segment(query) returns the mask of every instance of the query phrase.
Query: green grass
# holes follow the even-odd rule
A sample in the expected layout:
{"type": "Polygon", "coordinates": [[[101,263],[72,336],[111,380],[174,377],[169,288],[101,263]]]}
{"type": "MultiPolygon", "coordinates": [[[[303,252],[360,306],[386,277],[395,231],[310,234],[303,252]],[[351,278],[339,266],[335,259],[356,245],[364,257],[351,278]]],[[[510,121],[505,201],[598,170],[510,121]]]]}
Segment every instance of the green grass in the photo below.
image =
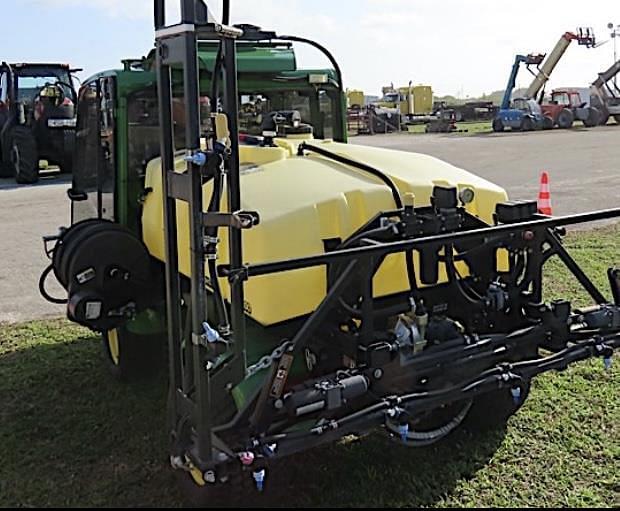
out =
{"type": "MultiPolygon", "coordinates": [[[[320,448],[282,462],[269,473],[269,492],[260,498],[253,494],[241,500],[245,505],[363,507],[368,506],[564,506],[569,507],[620,506],[620,363],[607,373],[599,360],[577,364],[564,373],[548,373],[534,380],[531,396],[521,411],[509,421],[508,427],[476,438],[463,430],[437,446],[413,451],[392,443],[378,433],[367,439],[320,448]]],[[[100,355],[100,341],[88,331],[61,320],[0,327],[0,506],[181,506],[182,500],[167,462],[167,441],[165,431],[165,377],[155,382],[124,386],[111,381],[100,355]]],[[[619,226],[567,236],[567,245],[602,289],[606,290],[604,272],[608,264],[620,263],[619,226]]],[[[567,275],[555,262],[548,278],[549,296],[571,296],[581,303],[588,302],[583,293],[570,283],[567,275]]]]}

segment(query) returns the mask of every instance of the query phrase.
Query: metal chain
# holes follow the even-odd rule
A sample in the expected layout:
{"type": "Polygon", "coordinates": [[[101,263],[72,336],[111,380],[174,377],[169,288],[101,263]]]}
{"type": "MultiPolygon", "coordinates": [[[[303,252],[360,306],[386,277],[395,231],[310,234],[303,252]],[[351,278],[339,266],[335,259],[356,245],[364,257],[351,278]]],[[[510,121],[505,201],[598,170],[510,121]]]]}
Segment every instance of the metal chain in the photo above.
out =
{"type": "Polygon", "coordinates": [[[292,342],[287,340],[279,346],[269,355],[264,356],[255,364],[251,366],[246,369],[246,377],[250,377],[254,375],[260,371],[269,368],[276,361],[280,359],[284,354],[287,351],[293,346],[292,342]]]}

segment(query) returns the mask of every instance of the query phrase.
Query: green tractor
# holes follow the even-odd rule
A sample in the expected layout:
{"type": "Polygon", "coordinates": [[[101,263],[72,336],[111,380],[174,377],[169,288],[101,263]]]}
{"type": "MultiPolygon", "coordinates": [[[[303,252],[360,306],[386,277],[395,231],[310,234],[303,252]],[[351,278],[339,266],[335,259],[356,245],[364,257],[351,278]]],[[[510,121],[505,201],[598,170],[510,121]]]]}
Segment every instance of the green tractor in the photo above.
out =
{"type": "Polygon", "coordinates": [[[236,484],[240,475],[262,490],[272,461],[353,435],[362,435],[380,428],[402,445],[414,447],[439,442],[461,426],[477,431],[503,423],[524,404],[534,376],[596,355],[608,362],[620,342],[620,270],[608,270],[611,300],[598,290],[561,245],[564,225],[620,217],[620,209],[563,217],[540,216],[535,201],[509,201],[503,189],[469,172],[429,156],[347,144],[345,126],[346,101],[341,73],[331,54],[317,43],[244,25],[230,26],[227,1],[221,23],[214,20],[201,0],[181,1],[181,24],[166,25],[164,0],[155,0],[156,48],[146,59],[125,62],[125,69],[100,73],[85,82],[78,100],[78,145],[71,197],[73,226],[47,239],[52,262],[40,282],[45,296],[45,279],[52,271],[66,289],[68,318],[102,334],[105,352],[115,376],[127,380],[158,369],[168,372],[170,461],[194,494],[208,500],[218,487],[236,484]],[[594,307],[576,311],[567,300],[543,301],[542,269],[551,257],[559,258],[592,297],[594,307]],[[333,68],[306,70],[297,68],[293,43],[307,43],[323,51],[333,68]]]}

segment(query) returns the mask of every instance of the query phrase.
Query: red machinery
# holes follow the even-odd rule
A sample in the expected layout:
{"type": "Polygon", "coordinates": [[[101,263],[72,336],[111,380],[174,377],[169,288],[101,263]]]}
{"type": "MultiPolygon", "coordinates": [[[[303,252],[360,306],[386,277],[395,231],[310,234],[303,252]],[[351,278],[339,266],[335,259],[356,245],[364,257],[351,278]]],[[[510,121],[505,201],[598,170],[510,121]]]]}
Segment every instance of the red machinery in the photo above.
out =
{"type": "Polygon", "coordinates": [[[574,120],[581,120],[586,127],[593,127],[599,125],[602,114],[600,110],[594,107],[588,105],[588,101],[583,98],[578,90],[574,89],[557,89],[552,92],[550,103],[542,104],[541,107],[545,116],[551,118],[554,124],[565,129],[572,127],[574,120]]]}

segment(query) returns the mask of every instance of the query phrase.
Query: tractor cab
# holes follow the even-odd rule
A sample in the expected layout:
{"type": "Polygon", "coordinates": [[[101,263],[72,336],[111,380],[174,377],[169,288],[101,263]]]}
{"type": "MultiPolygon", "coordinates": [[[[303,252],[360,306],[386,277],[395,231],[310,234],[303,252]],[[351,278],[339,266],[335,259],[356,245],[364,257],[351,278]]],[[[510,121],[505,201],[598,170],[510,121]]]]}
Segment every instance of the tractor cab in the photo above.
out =
{"type": "MultiPolygon", "coordinates": [[[[123,69],[104,71],[85,80],[78,97],[75,167],[70,195],[72,202],[72,223],[93,218],[114,220],[133,229],[139,229],[141,204],[135,197],[140,196],[144,187],[147,164],[160,155],[160,124],[155,67],[155,52],[142,59],[125,61],[123,69]]],[[[256,164],[256,153],[251,147],[273,145],[273,138],[346,140],[346,98],[340,83],[339,74],[333,69],[303,69],[298,66],[292,43],[262,43],[240,42],[237,47],[239,128],[242,164],[256,164]]],[[[199,43],[200,98],[199,102],[201,135],[203,139],[211,129],[211,115],[217,110],[209,99],[212,95],[211,71],[216,64],[218,45],[211,42],[199,43]]],[[[182,87],[183,80],[181,70],[174,69],[172,107],[175,150],[183,150],[185,146],[185,102],[182,87]]],[[[274,150],[260,154],[280,154],[274,150]]]]}
{"type": "Polygon", "coordinates": [[[551,99],[551,104],[561,105],[566,107],[573,108],[578,108],[586,106],[588,103],[583,101],[580,95],[577,91],[565,90],[557,90],[552,92],[551,99]]]}
{"type": "Polygon", "coordinates": [[[42,95],[53,95],[60,99],[67,104],[75,100],[75,92],[73,88],[71,74],[68,66],[48,66],[46,65],[34,66],[23,64],[13,66],[16,81],[17,101],[26,105],[32,105],[42,95]]]}
{"type": "Polygon", "coordinates": [[[541,110],[539,104],[535,100],[531,99],[519,98],[515,98],[513,101],[513,108],[521,111],[525,113],[533,115],[540,114],[541,110]]]}

